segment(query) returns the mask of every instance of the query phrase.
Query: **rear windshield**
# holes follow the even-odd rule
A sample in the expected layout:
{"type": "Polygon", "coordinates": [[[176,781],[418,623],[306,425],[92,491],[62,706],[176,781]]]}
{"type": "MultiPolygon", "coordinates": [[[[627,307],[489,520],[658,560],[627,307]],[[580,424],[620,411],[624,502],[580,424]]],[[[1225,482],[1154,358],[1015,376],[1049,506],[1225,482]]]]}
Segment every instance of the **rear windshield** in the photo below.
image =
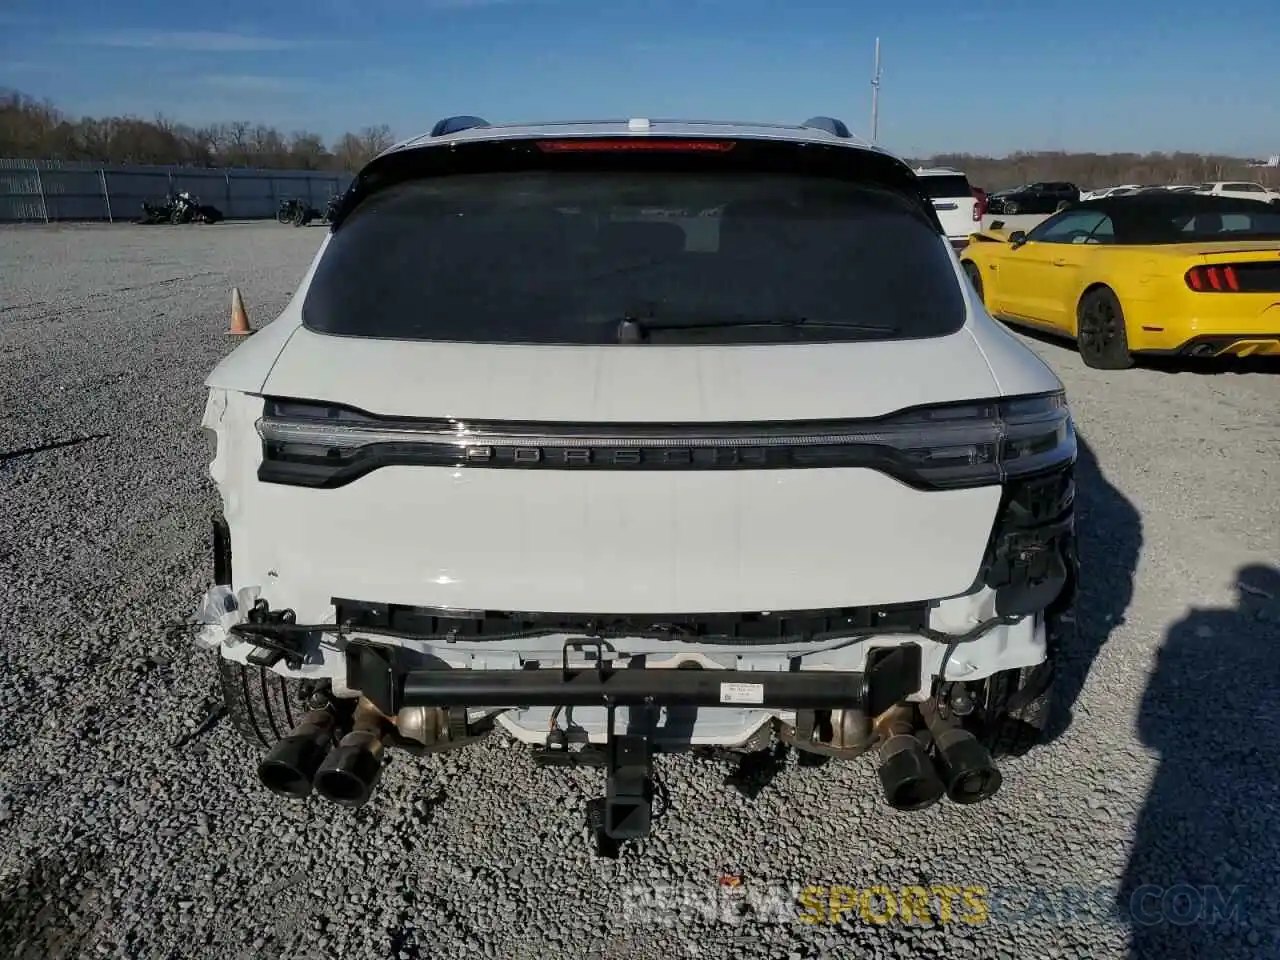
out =
{"type": "Polygon", "coordinates": [[[649,322],[650,340],[668,343],[719,343],[918,338],[951,334],[963,325],[966,308],[948,247],[911,201],[896,193],[830,178],[769,173],[578,169],[566,171],[516,171],[427,177],[387,188],[364,201],[333,233],[303,302],[303,323],[312,330],[344,336],[464,342],[554,344],[617,344],[619,324],[627,316],[649,322]]]}
{"type": "Polygon", "coordinates": [[[925,175],[918,177],[925,192],[931,199],[952,198],[972,198],[971,186],[964,175],[925,175]]]}

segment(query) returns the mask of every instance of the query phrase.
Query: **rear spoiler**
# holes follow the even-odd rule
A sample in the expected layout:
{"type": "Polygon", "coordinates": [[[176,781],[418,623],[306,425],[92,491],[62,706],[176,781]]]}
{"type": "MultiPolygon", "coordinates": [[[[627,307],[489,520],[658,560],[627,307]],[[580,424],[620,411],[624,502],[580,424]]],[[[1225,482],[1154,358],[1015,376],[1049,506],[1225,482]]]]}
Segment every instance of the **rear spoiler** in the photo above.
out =
{"type": "MultiPolygon", "coordinates": [[[[539,141],[576,139],[589,151],[591,142],[632,139],[626,135],[604,135],[561,137],[547,133],[541,135],[433,143],[429,138],[386,151],[369,161],[354,177],[334,209],[329,232],[336,232],[355,209],[368,197],[403,181],[475,170],[496,170],[542,169],[550,152],[539,148],[539,141]]],[[[862,181],[911,199],[913,209],[940,235],[944,230],[932,203],[908,163],[880,149],[863,145],[825,144],[761,138],[707,137],[708,141],[730,139],[747,149],[690,152],[729,158],[744,152],[750,155],[745,164],[760,163],[762,168],[794,169],[862,181]]],[[[676,137],[645,136],[648,154],[660,139],[686,142],[705,138],[684,135],[676,137]]],[[[807,124],[825,130],[824,118],[812,118],[807,124]]],[[[479,118],[449,118],[441,123],[464,123],[479,118]]],[[[608,151],[616,156],[633,155],[639,151],[608,151]]]]}
{"type": "Polygon", "coordinates": [[[994,221],[989,228],[970,234],[969,238],[970,242],[992,242],[1007,243],[1009,239],[1009,231],[1005,229],[1005,221],[994,221]]]}

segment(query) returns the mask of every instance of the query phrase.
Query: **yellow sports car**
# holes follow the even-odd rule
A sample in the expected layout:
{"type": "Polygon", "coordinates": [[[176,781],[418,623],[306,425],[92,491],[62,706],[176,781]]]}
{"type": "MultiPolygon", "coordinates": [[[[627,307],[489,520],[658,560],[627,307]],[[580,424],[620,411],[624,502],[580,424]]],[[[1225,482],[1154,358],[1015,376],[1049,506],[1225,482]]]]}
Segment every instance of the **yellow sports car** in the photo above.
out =
{"type": "Polygon", "coordinates": [[[1134,354],[1176,354],[1197,357],[1265,355],[1280,356],[1280,207],[1257,201],[1183,193],[1153,192],[1078,203],[1048,218],[1028,232],[991,229],[974,234],[959,255],[963,269],[990,314],[1004,321],[1074,338],[1086,365],[1104,370],[1131,367],[1134,354]]]}

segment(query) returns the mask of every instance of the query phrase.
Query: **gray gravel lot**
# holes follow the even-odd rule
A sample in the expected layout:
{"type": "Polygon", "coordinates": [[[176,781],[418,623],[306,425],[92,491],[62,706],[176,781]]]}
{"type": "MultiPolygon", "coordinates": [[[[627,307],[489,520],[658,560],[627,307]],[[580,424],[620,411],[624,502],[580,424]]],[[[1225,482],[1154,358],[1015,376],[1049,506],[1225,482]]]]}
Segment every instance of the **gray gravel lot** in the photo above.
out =
{"type": "Polygon", "coordinates": [[[1280,817],[1280,371],[1207,372],[1186,368],[1087,371],[1069,347],[1029,340],[1066,379],[1084,439],[1082,488],[1084,588],[1080,638],[1066,680],[1071,722],[1041,751],[1006,765],[1006,787],[989,805],[896,816],[879,801],[872,763],[781,768],[753,798],[724,784],[721,767],[662,760],[673,805],[649,840],[614,863],[590,860],[581,827],[584,804],[603,784],[599,771],[541,771],[497,740],[455,756],[394,762],[369,807],[354,814],[321,804],[286,806],[256,785],[253,755],[213,713],[218,697],[211,658],[165,630],[188,615],[211,574],[206,520],[215,503],[199,429],[203,376],[237,342],[225,336],[231,284],[240,285],[255,325],[282,309],[324,233],[269,224],[180,227],[40,226],[0,228],[0,948],[13,957],[764,957],[1280,957],[1280,817]],[[757,916],[714,915],[724,870],[741,871],[748,901],[778,885],[984,887],[989,916],[978,924],[958,901],[950,923],[870,923],[854,909],[842,926],[785,921],[757,900],[757,916]],[[1145,924],[1116,913],[1135,891],[1148,914],[1159,914],[1159,893],[1180,885],[1189,899],[1167,898],[1164,923],[1145,924]],[[1223,918],[1215,924],[1184,922],[1209,910],[1216,894],[1223,918]]]}

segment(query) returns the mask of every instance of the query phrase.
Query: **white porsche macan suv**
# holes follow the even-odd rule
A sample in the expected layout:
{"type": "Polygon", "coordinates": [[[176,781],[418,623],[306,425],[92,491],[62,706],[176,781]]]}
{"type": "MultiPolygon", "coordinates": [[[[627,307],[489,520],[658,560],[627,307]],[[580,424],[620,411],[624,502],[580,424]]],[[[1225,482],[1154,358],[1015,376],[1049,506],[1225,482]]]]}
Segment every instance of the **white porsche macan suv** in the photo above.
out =
{"type": "Polygon", "coordinates": [[[887,805],[903,810],[986,799],[1002,782],[995,760],[1039,741],[1076,594],[1073,425],[1060,381],[1044,363],[983,311],[910,165],[822,116],[798,126],[649,120],[504,126],[456,116],[376,157],[355,177],[291,303],[211,372],[203,424],[216,445],[210,471],[222,504],[213,521],[214,582],[200,609],[198,642],[218,655],[227,705],[241,732],[265,751],[257,775],[276,794],[356,806],[367,800],[390,756],[463,747],[502,728],[544,762],[601,764],[605,788],[587,812],[598,851],[650,833],[655,755],[682,748],[742,759],[780,746],[848,761],[871,751],[887,805]]]}

